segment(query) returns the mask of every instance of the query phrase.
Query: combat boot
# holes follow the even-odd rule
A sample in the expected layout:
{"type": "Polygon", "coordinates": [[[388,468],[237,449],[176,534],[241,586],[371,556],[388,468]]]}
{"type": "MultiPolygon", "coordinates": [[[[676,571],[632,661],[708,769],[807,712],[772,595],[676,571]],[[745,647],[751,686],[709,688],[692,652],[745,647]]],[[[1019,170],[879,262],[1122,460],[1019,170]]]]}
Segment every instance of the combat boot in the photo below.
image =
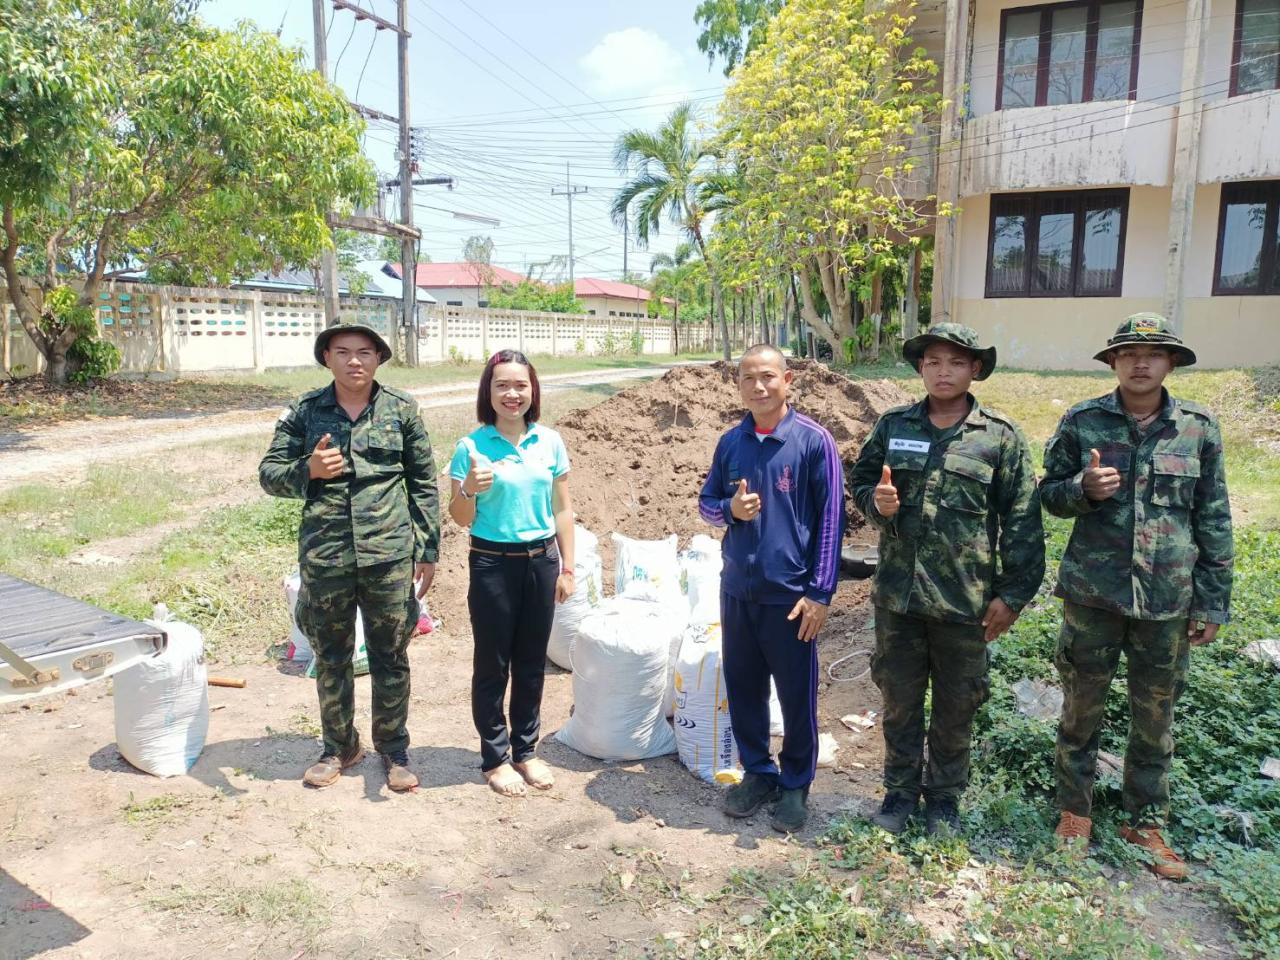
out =
{"type": "Polygon", "coordinates": [[[402,750],[395,752],[381,755],[388,785],[390,789],[396,792],[404,792],[416,788],[419,784],[419,779],[409,768],[407,751],[402,750]]]}
{"type": "Polygon", "coordinates": [[[364,751],[357,736],[351,749],[341,755],[326,753],[314,764],[305,771],[303,778],[304,783],[315,788],[329,787],[339,779],[343,771],[358,763],[363,759],[364,751]]]}
{"type": "Polygon", "coordinates": [[[918,804],[918,797],[902,793],[892,792],[886,795],[879,811],[870,818],[872,823],[890,833],[896,835],[900,834],[906,829],[907,821],[916,811],[918,804]]]}
{"type": "Polygon", "coordinates": [[[1154,857],[1154,862],[1147,864],[1149,870],[1159,878],[1174,880],[1182,880],[1187,878],[1189,871],[1186,864],[1165,842],[1159,829],[1152,827],[1140,827],[1122,826],[1121,835],[1124,840],[1148,851],[1154,857]]]}
{"type": "Polygon", "coordinates": [[[951,797],[927,797],[925,806],[926,832],[929,836],[958,836],[960,832],[960,821],[956,799],[951,797]]]}
{"type": "Polygon", "coordinates": [[[774,830],[785,833],[794,833],[802,829],[807,819],[807,788],[781,789],[779,800],[774,809],[771,825],[774,830]]]}
{"type": "Polygon", "coordinates": [[[1092,822],[1090,818],[1077,815],[1069,811],[1063,810],[1058,824],[1054,831],[1059,848],[1064,848],[1083,853],[1087,850],[1091,836],[1092,822]]]}
{"type": "Polygon", "coordinates": [[[764,804],[775,799],[778,794],[778,785],[775,778],[747,771],[742,782],[727,791],[723,808],[726,815],[736,818],[743,818],[751,816],[764,804]]]}

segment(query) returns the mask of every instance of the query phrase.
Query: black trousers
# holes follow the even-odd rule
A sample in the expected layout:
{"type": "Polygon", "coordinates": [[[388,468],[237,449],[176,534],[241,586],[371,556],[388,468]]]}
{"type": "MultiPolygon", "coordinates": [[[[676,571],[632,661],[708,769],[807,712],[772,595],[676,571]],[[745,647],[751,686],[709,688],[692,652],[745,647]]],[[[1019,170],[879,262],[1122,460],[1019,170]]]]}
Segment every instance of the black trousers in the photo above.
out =
{"type": "Polygon", "coordinates": [[[560,557],[554,538],[529,544],[497,543],[471,537],[468,602],[474,641],[473,672],[471,691],[473,720],[481,741],[482,770],[487,772],[507,762],[523,762],[532,757],[538,740],[546,654],[555,605],[555,586],[560,570],[560,557]],[[509,729],[503,705],[509,680],[511,685],[509,729]]]}

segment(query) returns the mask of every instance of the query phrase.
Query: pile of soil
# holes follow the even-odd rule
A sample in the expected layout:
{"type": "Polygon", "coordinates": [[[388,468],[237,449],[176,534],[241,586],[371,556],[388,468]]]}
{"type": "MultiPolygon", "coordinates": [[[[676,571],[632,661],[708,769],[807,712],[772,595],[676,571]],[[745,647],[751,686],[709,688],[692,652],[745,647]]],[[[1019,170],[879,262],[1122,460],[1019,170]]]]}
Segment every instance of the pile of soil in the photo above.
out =
{"type": "MultiPolygon", "coordinates": [[[[699,516],[696,502],[721,433],[742,420],[743,410],[730,365],[722,363],[674,368],[659,379],[623,391],[601,404],[568,413],[557,424],[572,461],[571,488],[578,522],[599,536],[607,584],[612,584],[613,548],[609,535],[613,530],[633,538],[656,539],[677,533],[682,547],[693,534],[715,532],[699,516]]],[[[814,361],[790,361],[794,379],[790,397],[795,408],[824,425],[832,434],[848,472],[867,434],[883,411],[913,399],[889,380],[853,381],[814,361]]],[[[445,522],[439,582],[466,583],[466,538],[463,530],[445,522]]],[[[438,599],[439,613],[466,621],[465,596],[438,599]]],[[[861,603],[866,591],[841,588],[836,607],[861,603]]],[[[849,504],[849,532],[853,537],[865,523],[849,504]]]]}

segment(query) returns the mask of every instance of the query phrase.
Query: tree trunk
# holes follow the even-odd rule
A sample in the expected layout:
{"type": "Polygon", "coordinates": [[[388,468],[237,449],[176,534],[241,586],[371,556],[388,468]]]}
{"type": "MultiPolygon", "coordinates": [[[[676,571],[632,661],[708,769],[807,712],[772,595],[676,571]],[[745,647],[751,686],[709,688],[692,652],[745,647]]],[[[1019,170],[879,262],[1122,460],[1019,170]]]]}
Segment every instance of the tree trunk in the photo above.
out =
{"type": "Polygon", "coordinates": [[[789,328],[794,326],[795,343],[792,348],[794,356],[803,357],[807,355],[803,322],[800,314],[799,301],[794,272],[788,271],[788,284],[784,294],[784,312],[789,328]]]}
{"type": "Polygon", "coordinates": [[[732,361],[727,324],[725,316],[723,298],[717,273],[712,267],[700,229],[694,222],[693,235],[707,269],[712,284],[713,300],[717,306],[719,323],[723,352],[723,359],[728,363],[732,361]]]}
{"type": "Polygon", "coordinates": [[[841,356],[840,336],[837,330],[820,316],[816,308],[811,290],[811,279],[808,266],[801,266],[801,280],[799,287],[801,298],[801,314],[808,326],[825,339],[831,347],[833,352],[833,357],[841,356]]]}
{"type": "Polygon", "coordinates": [[[831,328],[835,331],[837,338],[835,355],[840,356],[842,351],[839,341],[851,338],[856,338],[855,301],[851,295],[849,281],[840,274],[839,265],[832,257],[823,255],[815,258],[815,267],[831,312],[831,328]]]}
{"type": "Polygon", "coordinates": [[[882,319],[883,280],[882,270],[878,269],[872,279],[869,311],[871,315],[873,329],[869,355],[871,360],[878,360],[880,355],[880,346],[882,319]]]}

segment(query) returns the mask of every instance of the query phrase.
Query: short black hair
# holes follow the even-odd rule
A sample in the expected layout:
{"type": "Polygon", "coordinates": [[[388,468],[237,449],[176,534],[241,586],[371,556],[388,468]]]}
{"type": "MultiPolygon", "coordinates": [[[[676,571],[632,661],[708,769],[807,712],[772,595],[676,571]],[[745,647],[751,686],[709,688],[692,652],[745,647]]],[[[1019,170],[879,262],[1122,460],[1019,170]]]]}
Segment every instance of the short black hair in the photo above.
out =
{"type": "Polygon", "coordinates": [[[493,372],[497,365],[504,363],[515,363],[525,366],[528,370],[531,388],[531,404],[524,416],[526,427],[540,418],[540,386],[535,368],[523,352],[516,350],[506,349],[494,353],[487,362],[481,377],[478,390],[476,410],[478,422],[488,425],[495,425],[497,416],[491,399],[493,372]]]}
{"type": "Polygon", "coordinates": [[[740,357],[735,372],[735,377],[740,375],[741,364],[752,357],[773,354],[781,361],[781,365],[784,372],[788,369],[786,357],[778,347],[765,343],[757,343],[747,348],[740,357]]]}

